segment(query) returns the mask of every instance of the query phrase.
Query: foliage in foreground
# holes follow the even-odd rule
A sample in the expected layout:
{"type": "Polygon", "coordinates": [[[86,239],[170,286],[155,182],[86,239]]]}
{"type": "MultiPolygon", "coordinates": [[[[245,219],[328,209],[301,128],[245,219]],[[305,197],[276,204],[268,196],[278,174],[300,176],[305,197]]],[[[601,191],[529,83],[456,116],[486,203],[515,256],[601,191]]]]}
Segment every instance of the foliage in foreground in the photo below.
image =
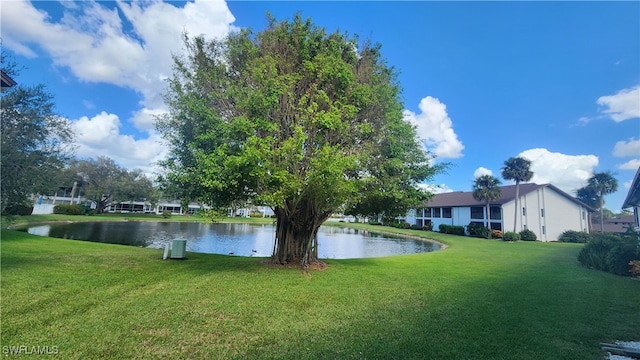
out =
{"type": "Polygon", "coordinates": [[[589,268],[604,271],[623,276],[634,276],[633,261],[640,260],[640,249],[636,233],[631,232],[623,235],[604,233],[589,234],[589,240],[579,254],[578,259],[581,264],[589,268]]]}
{"type": "Polygon", "coordinates": [[[325,271],[300,272],[296,269],[267,267],[259,259],[191,253],[186,261],[162,261],[160,250],[39,237],[3,230],[1,243],[3,296],[1,337],[3,345],[20,344],[57,346],[61,359],[189,358],[194,359],[349,359],[353,358],[454,359],[596,359],[603,356],[598,343],[639,339],[640,305],[637,301],[640,282],[580,267],[574,260],[581,247],[575,244],[523,242],[509,244],[414,230],[358,225],[359,231],[397,231],[408,235],[433,237],[450,245],[446,250],[431,253],[373,259],[329,260],[325,271]]]}

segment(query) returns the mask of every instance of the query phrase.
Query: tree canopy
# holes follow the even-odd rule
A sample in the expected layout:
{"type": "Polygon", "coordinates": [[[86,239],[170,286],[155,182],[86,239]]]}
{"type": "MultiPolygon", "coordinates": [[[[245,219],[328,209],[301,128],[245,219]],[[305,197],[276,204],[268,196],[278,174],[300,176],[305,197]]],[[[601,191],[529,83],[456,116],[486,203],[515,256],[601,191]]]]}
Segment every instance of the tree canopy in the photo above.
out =
{"type": "Polygon", "coordinates": [[[519,208],[518,204],[519,200],[519,196],[520,182],[525,182],[530,181],[533,176],[533,172],[530,170],[532,162],[526,158],[520,157],[511,157],[505,161],[501,173],[502,177],[506,180],[514,180],[516,183],[516,193],[514,211],[514,221],[513,232],[517,232],[517,223],[519,208]]]}
{"type": "Polygon", "coordinates": [[[75,161],[71,166],[66,169],[61,177],[68,184],[75,182],[79,185],[86,200],[96,202],[96,213],[101,213],[110,204],[122,201],[148,201],[154,204],[157,200],[157,193],[151,180],[140,170],[128,170],[116,164],[112,159],[103,156],[93,159],[75,161]]]}
{"type": "MultiPolygon", "coordinates": [[[[493,201],[498,200],[501,196],[500,180],[492,175],[483,175],[476,178],[474,182],[472,195],[476,200],[486,202],[486,212],[487,228],[491,230],[490,221],[490,202],[493,201]]],[[[487,237],[491,237],[491,232],[489,231],[487,237]]]]}
{"type": "Polygon", "coordinates": [[[382,60],[380,45],[363,42],[340,32],[329,33],[297,15],[290,21],[278,22],[270,16],[268,28],[258,34],[246,29],[231,34],[223,39],[207,41],[201,36],[184,38],[186,56],[175,56],[174,73],[165,97],[171,113],[159,119],[157,127],[169,144],[170,155],[162,164],[166,170],[161,182],[180,188],[184,195],[213,205],[226,205],[239,200],[272,206],[277,218],[276,243],[272,260],[277,263],[300,262],[304,267],[317,259],[317,230],[321,223],[338,210],[361,208],[361,212],[378,212],[363,204],[385,201],[388,211],[396,211],[429,196],[415,186],[441,170],[429,164],[431,157],[417,140],[415,129],[403,119],[397,73],[382,60]]]}
{"type": "Polygon", "coordinates": [[[618,185],[617,181],[611,172],[604,172],[594,173],[588,180],[587,187],[591,189],[591,191],[596,193],[598,198],[599,202],[598,206],[600,210],[600,218],[601,232],[604,232],[604,196],[613,193],[617,191],[618,185]]]}
{"type": "MultiPolygon", "coordinates": [[[[50,181],[70,157],[73,151],[71,144],[72,134],[69,122],[56,113],[53,98],[44,85],[30,85],[18,84],[10,88],[2,90],[0,97],[1,106],[0,149],[1,158],[0,163],[1,210],[3,214],[9,205],[25,205],[28,201],[28,195],[51,190],[53,185],[50,181]]],[[[2,56],[2,70],[13,78],[17,75],[17,66],[2,56]]]]}

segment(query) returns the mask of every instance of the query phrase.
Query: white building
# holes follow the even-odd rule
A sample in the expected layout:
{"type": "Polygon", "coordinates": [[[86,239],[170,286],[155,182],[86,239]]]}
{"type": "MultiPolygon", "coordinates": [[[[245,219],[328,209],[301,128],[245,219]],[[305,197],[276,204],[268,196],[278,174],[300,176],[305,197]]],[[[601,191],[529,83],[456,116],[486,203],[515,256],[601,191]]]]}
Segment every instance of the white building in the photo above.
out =
{"type": "Polygon", "coordinates": [[[627,196],[623,204],[622,209],[633,208],[635,227],[635,231],[640,234],[640,167],[636,173],[631,185],[627,196]]]}
{"type": "MultiPolygon", "coordinates": [[[[528,229],[534,232],[539,241],[557,241],[559,237],[564,231],[571,230],[589,232],[589,213],[595,210],[551,184],[540,185],[531,183],[520,184],[519,208],[517,214],[517,232],[528,229]]],[[[466,226],[472,223],[485,224],[487,218],[485,213],[486,203],[474,199],[471,192],[449,192],[435,195],[432,199],[427,202],[425,208],[419,208],[409,212],[406,221],[419,227],[431,222],[434,231],[438,230],[440,224],[466,226]]],[[[490,203],[490,229],[505,231],[513,231],[513,227],[515,207],[515,185],[501,187],[502,193],[501,198],[490,203]]]]}

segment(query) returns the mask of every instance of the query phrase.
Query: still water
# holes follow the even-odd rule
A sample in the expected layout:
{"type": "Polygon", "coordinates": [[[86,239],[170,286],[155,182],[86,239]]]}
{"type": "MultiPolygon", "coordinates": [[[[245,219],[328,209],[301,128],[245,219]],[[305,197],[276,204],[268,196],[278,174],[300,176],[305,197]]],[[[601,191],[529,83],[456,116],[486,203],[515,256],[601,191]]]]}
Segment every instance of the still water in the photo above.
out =
{"type": "MultiPolygon", "coordinates": [[[[129,245],[152,248],[162,248],[173,239],[187,239],[186,250],[194,252],[248,256],[267,257],[272,255],[275,235],[275,225],[240,224],[157,222],[86,222],[42,225],[28,227],[24,230],[31,234],[61,238],[129,245]]],[[[321,226],[318,235],[318,252],[320,258],[331,259],[366,258],[418,253],[435,251],[441,247],[436,243],[383,235],[355,229],[321,226]]]]}

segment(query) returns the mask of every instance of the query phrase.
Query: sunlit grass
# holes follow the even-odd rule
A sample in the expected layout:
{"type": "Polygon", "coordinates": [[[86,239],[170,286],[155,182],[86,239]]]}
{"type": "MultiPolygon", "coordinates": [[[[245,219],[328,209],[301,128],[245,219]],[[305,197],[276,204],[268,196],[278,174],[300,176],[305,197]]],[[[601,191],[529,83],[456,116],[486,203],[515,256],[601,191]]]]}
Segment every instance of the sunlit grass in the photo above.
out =
{"type": "MultiPolygon", "coordinates": [[[[197,358],[332,359],[340,358],[403,359],[601,359],[600,342],[640,339],[640,281],[581,268],[575,259],[581,245],[532,242],[509,243],[408,230],[404,234],[432,237],[448,245],[448,249],[431,253],[372,259],[330,260],[327,270],[306,272],[265,266],[260,259],[189,253],[186,261],[161,261],[161,250],[39,237],[3,229],[1,244],[2,345],[57,346],[61,359],[197,358]]],[[[370,227],[378,231],[395,229],[370,227]]]]}

